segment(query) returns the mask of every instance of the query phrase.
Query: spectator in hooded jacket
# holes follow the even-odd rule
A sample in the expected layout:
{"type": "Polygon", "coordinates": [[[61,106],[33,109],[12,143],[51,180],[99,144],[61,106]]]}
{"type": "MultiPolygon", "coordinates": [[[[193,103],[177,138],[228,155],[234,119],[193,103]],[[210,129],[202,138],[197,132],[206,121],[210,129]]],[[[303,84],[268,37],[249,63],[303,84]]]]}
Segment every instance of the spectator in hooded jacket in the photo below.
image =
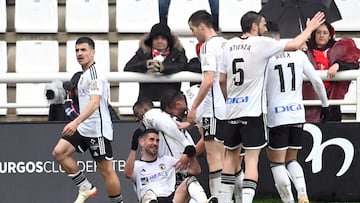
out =
{"type": "MultiPolygon", "coordinates": [[[[139,49],[138,49],[133,57],[129,60],[124,69],[124,71],[166,75],[175,73],[185,70],[187,63],[187,58],[185,54],[185,50],[177,36],[171,33],[170,28],[164,23],[156,23],[151,29],[150,33],[146,34],[140,41],[139,49]]],[[[139,94],[138,99],[145,97],[150,99],[153,101],[159,101],[162,92],[168,89],[173,89],[179,91],[181,86],[181,82],[165,83],[144,83],[140,82],[139,94]]]]}

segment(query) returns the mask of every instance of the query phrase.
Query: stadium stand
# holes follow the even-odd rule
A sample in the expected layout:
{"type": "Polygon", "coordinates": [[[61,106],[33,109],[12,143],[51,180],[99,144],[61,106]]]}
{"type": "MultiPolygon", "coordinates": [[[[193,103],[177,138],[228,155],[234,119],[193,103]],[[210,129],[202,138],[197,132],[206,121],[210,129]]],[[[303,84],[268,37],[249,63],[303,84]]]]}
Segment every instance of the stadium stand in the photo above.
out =
{"type": "Polygon", "coordinates": [[[360,1],[358,0],[334,0],[341,14],[342,18],[342,20],[337,21],[331,24],[334,26],[334,27],[336,31],[360,31],[360,22],[359,24],[360,14],[359,12],[360,8],[360,1]]]}
{"type": "Polygon", "coordinates": [[[57,0],[36,1],[34,0],[16,0],[15,9],[15,31],[19,33],[58,33],[58,4],[57,0]]]}
{"type": "MultiPolygon", "coordinates": [[[[344,100],[347,101],[357,100],[356,96],[357,94],[357,82],[356,80],[352,80],[349,87],[348,91],[345,95],[345,96],[344,100]]],[[[341,105],[341,112],[344,114],[352,114],[356,112],[356,105],[341,105]]],[[[353,38],[358,48],[360,48],[360,38],[353,38]]]]}
{"type": "Polygon", "coordinates": [[[175,1],[170,1],[169,9],[168,14],[168,24],[172,31],[173,32],[179,35],[191,35],[191,32],[189,28],[188,21],[189,18],[192,13],[198,10],[202,9],[207,10],[211,14],[210,5],[208,1],[209,0],[177,0],[175,1]]]}
{"type": "MultiPolygon", "coordinates": [[[[7,45],[5,41],[0,41],[0,74],[2,73],[6,73],[7,71],[7,45]]],[[[0,84],[0,104],[6,104],[7,102],[7,84],[0,84]]],[[[7,113],[7,109],[5,108],[0,108],[0,115],[6,115],[7,113]]]]}
{"type": "Polygon", "coordinates": [[[7,16],[6,1],[0,1],[0,33],[5,33],[7,28],[7,16]]]}
{"type": "MultiPolygon", "coordinates": [[[[95,62],[97,67],[105,68],[104,69],[105,72],[110,72],[110,54],[109,41],[107,40],[94,40],[95,44],[95,51],[96,49],[95,56],[95,62]]],[[[66,71],[69,72],[74,73],[80,71],[81,71],[81,67],[78,62],[76,58],[75,47],[75,40],[68,40],[66,44],[66,71]]]]}
{"type": "Polygon", "coordinates": [[[195,37],[179,37],[179,39],[182,44],[183,45],[186,52],[186,55],[188,59],[189,60],[194,57],[197,57],[196,50],[196,48],[195,48],[198,41],[195,37]]]}
{"type": "Polygon", "coordinates": [[[227,0],[225,1],[219,1],[219,30],[222,32],[241,32],[240,20],[243,14],[250,10],[258,12],[261,8],[261,0],[244,1],[234,0],[227,0]]]}
{"type": "MultiPolygon", "coordinates": [[[[17,73],[45,73],[54,74],[59,72],[59,48],[58,41],[54,40],[41,41],[39,40],[24,40],[16,42],[16,56],[15,67],[17,73]]],[[[47,102],[44,95],[44,90],[46,83],[29,83],[25,84],[21,83],[16,83],[16,105],[42,105],[46,106],[47,102]]],[[[48,115],[48,108],[17,108],[16,111],[17,115],[48,115]]]]}
{"type": "Polygon", "coordinates": [[[65,26],[67,32],[76,33],[105,33],[109,31],[109,6],[108,0],[100,0],[102,1],[96,0],[66,0],[66,14],[65,18],[66,22],[65,26]]]}
{"type": "Polygon", "coordinates": [[[145,33],[149,31],[153,25],[159,22],[159,4],[158,0],[116,0],[116,28],[117,32],[124,33],[145,33]]]}
{"type": "MultiPolygon", "coordinates": [[[[136,101],[139,93],[139,83],[135,82],[120,82],[119,85],[119,91],[118,98],[119,106],[118,110],[121,115],[133,115],[132,106],[136,101]]],[[[130,57],[134,56],[136,51],[139,47],[139,40],[119,40],[118,43],[118,71],[122,73],[126,63],[132,58],[130,57]]]]}
{"type": "MultiPolygon", "coordinates": [[[[7,73],[19,72],[17,63],[25,63],[27,69],[31,70],[30,62],[38,63],[44,60],[49,60],[50,55],[56,55],[60,64],[53,73],[74,72],[80,69],[75,59],[75,54],[70,54],[69,49],[73,53],[73,46],[70,42],[81,36],[91,36],[95,41],[108,40],[108,47],[101,49],[102,45],[96,45],[97,50],[96,59],[97,63],[102,63],[100,58],[109,58],[110,65],[100,65],[106,67],[110,67],[110,72],[120,72],[138,47],[138,41],[142,35],[150,30],[150,26],[155,23],[149,23],[149,27],[135,25],[135,20],[151,12],[136,11],[132,11],[132,7],[127,6],[117,7],[121,5],[148,5],[148,11],[151,3],[154,13],[159,12],[156,8],[157,0],[106,0],[102,1],[96,0],[56,0],[54,5],[54,0],[43,1],[39,0],[2,0],[0,4],[0,40],[6,42],[1,44],[7,47],[1,47],[2,53],[8,54],[5,57],[1,55],[0,64],[7,62],[7,73]],[[32,28],[41,27],[33,32],[19,30],[16,21],[21,20],[17,17],[21,4],[31,4],[40,5],[40,3],[54,6],[48,9],[49,15],[40,20],[51,20],[57,27],[50,31],[41,31],[47,24],[34,20],[32,28]],[[57,49],[42,55],[41,60],[33,60],[34,50],[28,51],[28,56],[24,59],[17,58],[18,43],[24,40],[56,40],[58,45],[57,49]],[[121,25],[121,20],[133,22],[129,25],[121,25]],[[118,13],[126,7],[125,13],[118,13]],[[129,15],[136,13],[135,17],[129,15]],[[52,15],[56,16],[54,21],[52,15]],[[2,57],[7,58],[3,61],[2,57]],[[97,56],[102,54],[106,56],[97,56]],[[118,18],[122,14],[121,19],[118,18]]],[[[210,7],[207,0],[174,0],[170,6],[168,23],[173,31],[178,34],[186,50],[186,54],[189,59],[196,55],[194,46],[195,38],[191,36],[187,21],[192,12],[198,9],[207,9],[210,13],[210,7]]],[[[3,91],[4,87],[0,87],[0,106],[7,102],[10,107],[14,104],[23,107],[37,105],[47,105],[43,91],[36,96],[34,90],[44,88],[42,87],[32,88],[19,95],[21,87],[17,88],[22,85],[31,85],[27,83],[17,84],[8,81],[5,88],[7,92],[3,91]],[[36,101],[32,102],[33,97],[36,101]]],[[[135,101],[138,94],[138,82],[124,82],[112,81],[111,86],[111,100],[119,114],[127,116],[132,114],[131,106],[135,101]]],[[[335,0],[343,16],[343,21],[335,22],[335,25],[345,25],[349,28],[345,31],[337,28],[337,37],[360,37],[359,25],[353,22],[357,19],[358,14],[354,11],[359,10],[359,4],[357,0],[335,0]]],[[[23,116],[17,112],[24,108],[7,107],[6,116],[0,116],[0,121],[19,120],[17,119],[34,120],[47,119],[47,109],[40,113],[34,108],[26,108],[32,111],[23,116]],[[31,119],[28,115],[32,115],[31,119]]],[[[219,16],[219,34],[227,38],[239,35],[239,31],[231,31],[232,28],[240,28],[238,21],[234,18],[228,19],[227,24],[222,24],[221,20],[226,18],[219,16]]],[[[226,14],[239,15],[239,9],[235,12],[223,12],[225,4],[234,4],[231,9],[243,3],[243,8],[258,5],[259,0],[249,1],[219,0],[219,15],[226,14]]],[[[353,80],[346,98],[354,98],[355,93],[354,89],[355,85],[353,80]]],[[[22,16],[31,14],[31,6],[22,11],[22,16]]],[[[350,114],[356,111],[351,106],[350,114]]],[[[267,0],[261,0],[262,5],[267,0]]],[[[3,115],[4,111],[0,111],[0,115],[3,115]]],[[[151,19],[147,15],[146,19],[151,19]]],[[[140,22],[145,23],[145,20],[140,22]]]]}

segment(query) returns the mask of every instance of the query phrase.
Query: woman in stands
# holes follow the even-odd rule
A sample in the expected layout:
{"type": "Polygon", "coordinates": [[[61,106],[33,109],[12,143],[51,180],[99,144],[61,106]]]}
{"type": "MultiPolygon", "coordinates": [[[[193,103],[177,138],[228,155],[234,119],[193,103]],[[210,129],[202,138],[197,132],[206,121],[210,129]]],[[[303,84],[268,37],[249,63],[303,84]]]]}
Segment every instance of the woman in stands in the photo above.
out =
{"type": "MultiPolygon", "coordinates": [[[[313,64],[316,70],[327,70],[327,76],[330,78],[334,77],[338,71],[354,69],[358,69],[359,67],[360,50],[356,48],[356,46],[353,40],[349,38],[344,38],[337,41],[335,39],[335,30],[328,22],[324,22],[320,27],[311,34],[311,37],[307,44],[307,54],[310,60],[313,64]]],[[[347,93],[350,81],[324,81],[327,93],[329,99],[344,99],[345,94],[347,93]]],[[[305,106],[306,120],[308,122],[321,122],[320,116],[321,112],[321,106],[305,106]]],[[[303,100],[311,100],[318,99],[312,87],[310,82],[304,82],[303,89],[303,100]]],[[[340,105],[333,105],[329,107],[330,114],[329,119],[331,121],[341,121],[341,116],[340,105]]]]}

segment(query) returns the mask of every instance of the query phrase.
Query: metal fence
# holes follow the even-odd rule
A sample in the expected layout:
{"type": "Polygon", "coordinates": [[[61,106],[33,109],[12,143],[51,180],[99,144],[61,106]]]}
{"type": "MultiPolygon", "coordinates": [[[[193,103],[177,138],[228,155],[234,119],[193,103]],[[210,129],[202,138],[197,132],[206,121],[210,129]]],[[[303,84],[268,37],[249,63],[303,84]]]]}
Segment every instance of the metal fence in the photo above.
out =
{"type": "MultiPolygon", "coordinates": [[[[148,74],[129,72],[111,72],[107,73],[108,80],[112,83],[139,82],[197,82],[201,81],[201,74],[190,72],[185,71],[174,74],[168,75],[152,74],[148,74]]],[[[44,83],[51,82],[57,79],[63,81],[67,81],[72,75],[72,73],[62,72],[57,73],[8,73],[0,74],[0,83],[44,83]]],[[[330,105],[356,105],[356,109],[354,113],[356,114],[356,121],[360,121],[360,108],[357,108],[359,104],[360,100],[360,70],[349,70],[347,71],[338,72],[334,78],[328,78],[326,75],[326,71],[318,71],[319,75],[323,80],[332,81],[338,81],[351,80],[356,81],[356,93],[355,99],[351,100],[330,100],[330,105]]],[[[17,108],[24,107],[28,108],[35,107],[33,108],[48,107],[43,105],[21,105],[14,103],[6,103],[4,104],[0,104],[0,108],[17,108]]],[[[318,100],[304,100],[304,105],[319,105],[322,103],[318,100]]],[[[120,107],[119,101],[111,102],[114,107],[120,107]]],[[[307,80],[306,76],[303,80],[307,80]]]]}

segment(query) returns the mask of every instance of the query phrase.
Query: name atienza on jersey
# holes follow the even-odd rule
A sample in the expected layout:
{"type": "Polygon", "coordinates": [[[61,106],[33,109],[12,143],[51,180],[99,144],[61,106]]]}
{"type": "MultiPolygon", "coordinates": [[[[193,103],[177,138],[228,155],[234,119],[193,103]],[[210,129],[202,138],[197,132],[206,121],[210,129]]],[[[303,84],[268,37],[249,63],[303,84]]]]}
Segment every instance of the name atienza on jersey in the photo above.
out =
{"type": "MultiPolygon", "coordinates": [[[[53,173],[65,173],[64,169],[57,162],[50,160],[40,160],[36,161],[14,161],[0,162],[0,174],[23,174],[27,173],[30,174],[35,173],[39,174],[46,173],[44,174],[53,173]]],[[[78,161],[78,164],[81,171],[89,173],[94,173],[98,171],[97,167],[96,162],[92,160],[86,161],[78,161]]],[[[124,171],[125,165],[125,160],[113,160],[113,167],[116,171],[120,172],[124,171]]]]}

